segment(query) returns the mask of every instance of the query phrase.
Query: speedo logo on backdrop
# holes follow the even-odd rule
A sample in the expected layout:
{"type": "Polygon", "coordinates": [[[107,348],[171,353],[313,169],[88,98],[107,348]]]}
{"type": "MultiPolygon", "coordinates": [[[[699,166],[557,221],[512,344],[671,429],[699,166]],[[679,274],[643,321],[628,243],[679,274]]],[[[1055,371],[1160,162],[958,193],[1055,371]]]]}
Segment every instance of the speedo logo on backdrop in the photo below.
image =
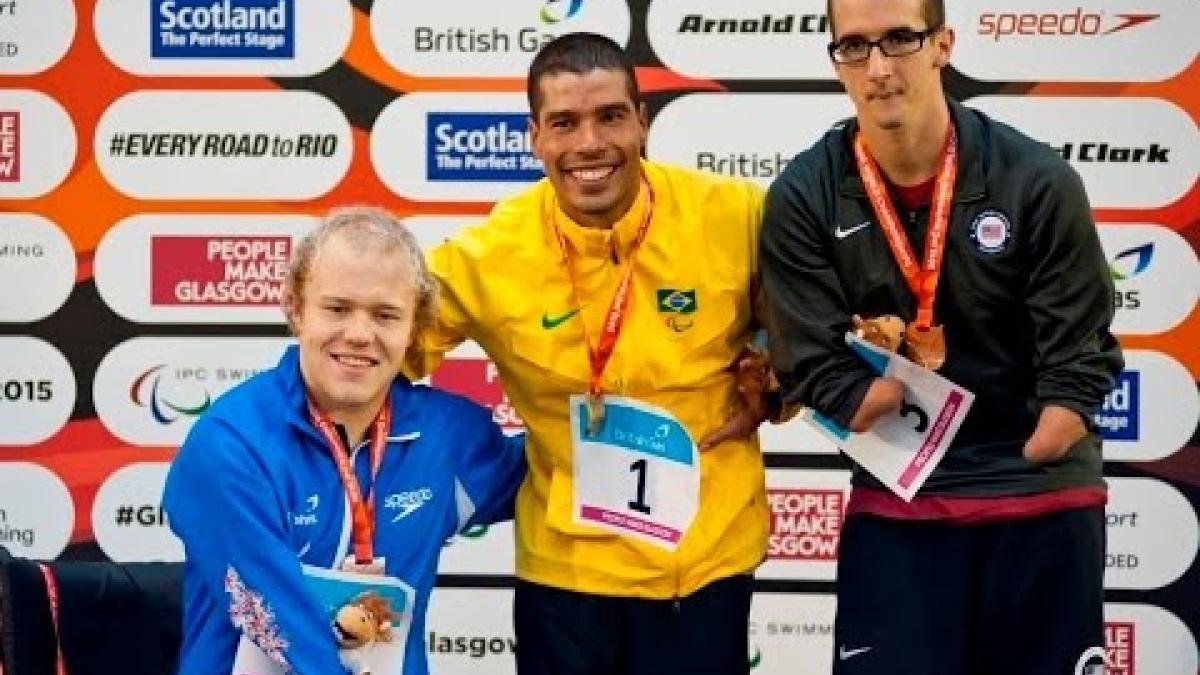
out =
{"type": "Polygon", "coordinates": [[[154,58],[291,58],[295,55],[295,0],[151,0],[151,53],[154,58]]]}
{"type": "Polygon", "coordinates": [[[542,163],[533,154],[526,114],[521,113],[463,112],[430,112],[427,117],[427,149],[426,179],[436,181],[534,181],[543,175],[542,163]]]}
{"type": "Polygon", "coordinates": [[[1111,35],[1158,19],[1161,15],[1154,13],[1121,13],[1108,17],[1103,10],[1098,11],[1077,6],[1073,11],[1053,12],[985,12],[979,16],[978,33],[998,41],[1009,36],[1072,37],[1084,38],[1111,35]]]}
{"type": "Polygon", "coordinates": [[[1195,56],[1195,49],[1180,48],[1179,27],[1196,25],[1200,18],[1200,3],[1171,0],[1090,0],[1081,3],[1049,2],[1042,0],[1005,0],[1001,2],[946,2],[947,25],[968,28],[959,32],[955,50],[955,66],[970,78],[1000,81],[1020,81],[1147,82],[1167,80],[1189,66],[1195,56]]]}

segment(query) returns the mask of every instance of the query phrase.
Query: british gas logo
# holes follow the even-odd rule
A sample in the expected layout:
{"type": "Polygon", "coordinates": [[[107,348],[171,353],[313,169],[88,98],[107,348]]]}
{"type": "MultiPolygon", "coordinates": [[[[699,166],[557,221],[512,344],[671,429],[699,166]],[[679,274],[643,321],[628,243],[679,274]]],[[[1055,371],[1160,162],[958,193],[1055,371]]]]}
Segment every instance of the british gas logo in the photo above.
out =
{"type": "Polygon", "coordinates": [[[1170,228],[1149,224],[1101,224],[1098,229],[1114,286],[1114,319],[1112,329],[1117,334],[1151,335],[1164,333],[1176,327],[1193,312],[1200,292],[1194,284],[1180,283],[1179,280],[1200,278],[1200,263],[1192,246],[1179,234],[1170,228]]]}
{"type": "Polygon", "coordinates": [[[578,15],[583,4],[583,0],[546,0],[539,13],[540,19],[547,24],[556,24],[574,17],[578,15]]]}
{"type": "Polygon", "coordinates": [[[605,35],[623,46],[628,42],[631,22],[629,5],[623,0],[457,0],[453,2],[413,2],[409,0],[376,0],[371,5],[370,26],[375,45],[383,59],[396,70],[419,77],[523,78],[535,54],[547,43],[566,32],[589,32],[605,35]]]}

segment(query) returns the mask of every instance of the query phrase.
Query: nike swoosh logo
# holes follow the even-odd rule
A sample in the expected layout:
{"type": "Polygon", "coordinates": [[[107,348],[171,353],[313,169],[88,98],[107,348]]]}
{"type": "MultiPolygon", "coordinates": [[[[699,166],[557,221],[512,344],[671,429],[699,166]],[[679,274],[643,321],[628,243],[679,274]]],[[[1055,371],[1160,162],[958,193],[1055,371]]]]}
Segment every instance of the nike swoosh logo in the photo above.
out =
{"type": "Polygon", "coordinates": [[[843,229],[841,225],[836,226],[834,233],[838,239],[843,239],[853,234],[866,228],[870,225],[870,221],[865,221],[853,227],[843,229]]]}
{"type": "Polygon", "coordinates": [[[847,660],[861,654],[871,651],[874,647],[866,647],[849,650],[844,645],[839,648],[839,660],[847,660]]]}
{"type": "Polygon", "coordinates": [[[544,312],[541,321],[542,328],[549,330],[557,327],[577,314],[581,310],[577,308],[556,317],[551,317],[544,312]]]}

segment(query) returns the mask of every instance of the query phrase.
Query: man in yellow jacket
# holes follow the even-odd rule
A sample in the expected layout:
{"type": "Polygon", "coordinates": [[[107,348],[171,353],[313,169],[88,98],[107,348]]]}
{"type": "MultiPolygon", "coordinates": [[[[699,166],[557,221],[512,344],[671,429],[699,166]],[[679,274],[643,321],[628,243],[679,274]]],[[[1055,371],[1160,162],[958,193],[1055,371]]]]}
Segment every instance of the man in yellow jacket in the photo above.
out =
{"type": "Polygon", "coordinates": [[[430,267],[443,285],[437,325],[423,335],[414,374],[430,372],[445,352],[467,338],[477,341],[496,364],[508,397],[526,424],[529,471],[517,497],[515,621],[520,675],[582,675],[747,672],[747,626],[754,569],[764,557],[768,526],[763,464],[757,438],[718,433],[741,406],[732,366],[749,339],[753,317],[752,290],[763,196],[755,185],[640,159],[648,124],[630,61],[618,45],[605,37],[583,33],[563,36],[544,47],[531,64],[528,81],[533,146],[548,178],[497,204],[485,223],[466,230],[430,252],[430,267]]]}

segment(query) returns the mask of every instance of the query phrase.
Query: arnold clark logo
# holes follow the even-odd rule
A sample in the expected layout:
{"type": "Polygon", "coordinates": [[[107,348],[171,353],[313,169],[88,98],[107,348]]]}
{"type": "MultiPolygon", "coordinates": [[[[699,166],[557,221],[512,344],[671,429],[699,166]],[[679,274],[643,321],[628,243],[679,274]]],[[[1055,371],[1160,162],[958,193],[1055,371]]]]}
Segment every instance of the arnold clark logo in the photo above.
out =
{"type": "Polygon", "coordinates": [[[122,440],[135,445],[169,446],[181,444],[194,421],[222,394],[250,377],[276,364],[289,340],[282,338],[169,338],[146,337],[132,339],[116,346],[101,362],[97,369],[93,394],[98,416],[108,430],[122,440]]]}
{"type": "Polygon", "coordinates": [[[371,7],[370,25],[375,44],[383,58],[397,70],[421,77],[490,77],[523,78],[531,60],[543,45],[563,33],[584,31],[602,34],[623,45],[627,43],[630,30],[629,5],[623,0],[459,0],[452,3],[416,2],[409,0],[376,0],[371,7]]]}
{"type": "Polygon", "coordinates": [[[696,78],[743,79],[833,79],[835,74],[824,54],[824,45],[830,40],[829,21],[825,14],[825,3],[820,0],[744,0],[735,3],[724,0],[653,0],[647,11],[647,31],[654,51],[666,66],[679,73],[696,78]]]}
{"type": "Polygon", "coordinates": [[[1196,305],[1200,289],[1197,284],[1181,281],[1200,279],[1200,262],[1191,244],[1180,235],[1169,228],[1157,225],[1131,223],[1100,225],[1098,229],[1115,288],[1114,303],[1115,315],[1112,328],[1115,333],[1145,335],[1159,334],[1173,329],[1191,314],[1196,305]]]}
{"type": "Polygon", "coordinates": [[[1104,644],[1106,675],[1157,675],[1174,673],[1185,674],[1197,673],[1199,655],[1194,637],[1186,624],[1171,611],[1148,604],[1122,603],[1106,603],[1104,609],[1104,644]]]}
{"type": "Polygon", "coordinates": [[[984,96],[970,100],[970,105],[1025,132],[1056,150],[1081,175],[1093,208],[1158,208],[1175,202],[1193,187],[1200,165],[1200,145],[1195,124],[1189,115],[1175,104],[1161,99],[1128,97],[1112,98],[1091,97],[1087,98],[1011,96],[984,96]]]}
{"type": "Polygon", "coordinates": [[[151,54],[157,58],[292,58],[295,54],[295,0],[149,0],[152,8],[151,27],[151,54]]]}
{"type": "Polygon", "coordinates": [[[1003,2],[947,2],[948,24],[959,30],[953,63],[966,74],[978,79],[1035,81],[1058,80],[1085,81],[1150,81],[1168,79],[1186,67],[1196,56],[1195,42],[1187,38],[1186,29],[1200,20],[1198,3],[1169,0],[1097,0],[1075,3],[1048,3],[1043,0],[1015,0],[1003,2]]]}
{"type": "Polygon", "coordinates": [[[1108,478],[1109,501],[1105,508],[1106,516],[1105,588],[1147,590],[1160,588],[1174,582],[1191,567],[1197,556],[1197,547],[1200,542],[1200,527],[1195,509],[1177,489],[1164,481],[1148,478],[1108,478]]]}
{"type": "Polygon", "coordinates": [[[527,113],[430,112],[427,117],[427,133],[426,178],[431,181],[502,182],[534,181],[543,176],[542,163],[532,153],[527,113]]]}
{"type": "Polygon", "coordinates": [[[1190,372],[1176,360],[1159,352],[1129,349],[1124,351],[1125,369],[1118,377],[1114,388],[1105,398],[1099,411],[1094,414],[1094,422],[1104,441],[1104,457],[1110,461],[1149,461],[1168,457],[1184,446],[1194,433],[1200,413],[1200,396],[1190,372]]]}

